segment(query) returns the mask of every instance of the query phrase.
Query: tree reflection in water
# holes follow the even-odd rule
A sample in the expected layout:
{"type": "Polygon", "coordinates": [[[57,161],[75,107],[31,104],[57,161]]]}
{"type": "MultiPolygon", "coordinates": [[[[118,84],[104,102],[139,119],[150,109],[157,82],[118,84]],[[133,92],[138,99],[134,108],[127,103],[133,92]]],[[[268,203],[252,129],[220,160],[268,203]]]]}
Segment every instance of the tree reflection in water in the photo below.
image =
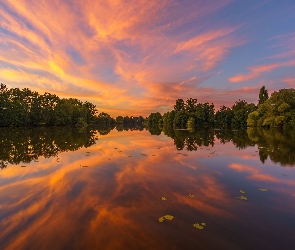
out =
{"type": "MultiPolygon", "coordinates": [[[[106,135],[115,127],[88,127],[83,129],[79,129],[72,127],[35,127],[33,128],[0,128],[0,135],[1,149],[0,153],[1,169],[6,168],[7,164],[1,164],[7,161],[10,164],[28,163],[42,156],[46,158],[56,156],[61,152],[78,150],[83,147],[89,147],[95,144],[96,135],[106,135]]],[[[260,160],[263,164],[268,158],[275,163],[279,163],[283,166],[291,166],[295,164],[295,131],[293,130],[287,130],[283,131],[274,129],[249,128],[246,130],[219,130],[205,129],[193,131],[183,130],[165,130],[161,131],[158,127],[149,127],[148,130],[151,135],[159,135],[163,132],[167,136],[173,139],[175,147],[179,150],[195,151],[200,147],[213,147],[217,138],[222,144],[232,143],[239,149],[245,149],[248,147],[258,146],[260,160]]],[[[115,130],[120,131],[136,130],[143,131],[143,126],[135,127],[117,126],[115,130]]]]}

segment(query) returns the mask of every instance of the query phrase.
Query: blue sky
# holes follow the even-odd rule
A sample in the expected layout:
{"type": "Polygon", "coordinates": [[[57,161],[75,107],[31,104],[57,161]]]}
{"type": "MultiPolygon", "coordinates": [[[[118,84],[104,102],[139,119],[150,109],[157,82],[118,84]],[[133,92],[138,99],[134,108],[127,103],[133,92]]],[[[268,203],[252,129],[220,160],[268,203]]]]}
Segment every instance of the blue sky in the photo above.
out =
{"type": "Polygon", "coordinates": [[[232,106],[237,99],[257,103],[259,90],[264,84],[270,93],[283,88],[295,88],[295,1],[242,1],[224,0],[220,1],[172,0],[157,1],[153,0],[124,0],[86,1],[80,0],[60,1],[4,0],[0,4],[0,81],[9,87],[30,88],[41,93],[48,92],[54,93],[62,97],[74,97],[94,103],[100,111],[107,112],[114,116],[121,115],[146,115],[156,111],[165,112],[172,108],[177,98],[197,98],[199,102],[213,102],[217,110],[222,105],[232,106]]]}

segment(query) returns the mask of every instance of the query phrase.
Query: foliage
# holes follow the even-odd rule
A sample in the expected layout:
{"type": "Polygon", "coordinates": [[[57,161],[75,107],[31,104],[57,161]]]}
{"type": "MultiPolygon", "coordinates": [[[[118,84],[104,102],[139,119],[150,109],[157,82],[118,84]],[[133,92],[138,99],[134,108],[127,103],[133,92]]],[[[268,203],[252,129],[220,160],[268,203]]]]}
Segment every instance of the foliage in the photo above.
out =
{"type": "Polygon", "coordinates": [[[247,126],[253,126],[276,127],[284,127],[295,128],[295,89],[282,89],[273,93],[270,98],[269,98],[262,103],[258,105],[257,111],[250,113],[247,122],[247,126]]]}
{"type": "Polygon", "coordinates": [[[113,120],[108,114],[104,113],[99,116],[96,116],[97,111],[95,105],[89,102],[83,102],[74,98],[60,98],[54,94],[48,93],[40,94],[27,88],[22,89],[16,88],[7,89],[6,85],[1,83],[0,90],[0,127],[11,126],[49,126],[72,125],[79,127],[94,123],[112,124],[113,120]]]}
{"type": "Polygon", "coordinates": [[[260,90],[259,95],[259,99],[258,104],[263,104],[268,98],[268,92],[265,88],[265,86],[263,86],[260,90]]]}
{"type": "Polygon", "coordinates": [[[232,107],[233,114],[233,118],[231,123],[232,127],[239,128],[245,128],[247,127],[247,123],[248,115],[252,112],[256,110],[258,108],[252,103],[248,104],[245,100],[238,100],[240,101],[236,101],[234,105],[232,107]]]}
{"type": "Polygon", "coordinates": [[[231,126],[234,115],[233,111],[232,109],[227,107],[223,105],[224,106],[221,106],[219,110],[216,112],[215,117],[215,124],[217,127],[230,128],[231,126]]]}

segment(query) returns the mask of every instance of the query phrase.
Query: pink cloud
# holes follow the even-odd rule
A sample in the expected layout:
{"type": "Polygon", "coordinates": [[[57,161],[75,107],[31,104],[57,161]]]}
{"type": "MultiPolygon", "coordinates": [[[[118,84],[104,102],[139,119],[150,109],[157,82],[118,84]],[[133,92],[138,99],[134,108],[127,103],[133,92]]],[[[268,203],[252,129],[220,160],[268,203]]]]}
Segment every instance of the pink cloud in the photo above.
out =
{"type": "Polygon", "coordinates": [[[285,62],[277,63],[261,65],[249,67],[250,73],[246,74],[237,74],[237,75],[227,79],[233,83],[239,82],[246,81],[259,77],[263,73],[272,71],[280,67],[290,67],[295,65],[295,61],[289,61],[285,62]]]}

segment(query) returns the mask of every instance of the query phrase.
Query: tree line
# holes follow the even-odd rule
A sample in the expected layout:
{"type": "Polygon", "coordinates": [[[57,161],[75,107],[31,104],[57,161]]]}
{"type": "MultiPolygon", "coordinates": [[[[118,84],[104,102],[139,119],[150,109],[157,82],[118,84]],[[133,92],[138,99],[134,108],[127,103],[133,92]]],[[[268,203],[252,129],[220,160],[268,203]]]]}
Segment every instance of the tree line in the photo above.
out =
{"type": "Polygon", "coordinates": [[[77,127],[83,127],[89,124],[97,124],[106,128],[106,131],[115,127],[120,131],[124,130],[124,127],[132,127],[135,129],[141,129],[144,127],[154,134],[164,133],[172,129],[184,129],[193,130],[197,128],[208,128],[212,127],[221,128],[271,127],[280,127],[295,128],[295,89],[282,89],[275,92],[269,97],[264,85],[260,90],[258,104],[248,103],[244,100],[238,100],[230,107],[222,106],[216,111],[213,103],[198,103],[197,99],[189,98],[185,101],[182,99],[177,99],[173,109],[161,115],[159,112],[151,113],[147,118],[131,116],[119,116],[114,119],[108,114],[104,112],[99,113],[95,105],[89,102],[83,102],[74,98],[61,98],[54,94],[48,93],[40,94],[27,88],[22,89],[16,88],[7,89],[6,85],[1,83],[0,90],[0,127],[11,126],[41,126],[39,125],[52,126],[73,125],[77,127]]]}
{"type": "Polygon", "coordinates": [[[273,93],[270,98],[264,85],[260,90],[259,95],[258,106],[253,103],[248,103],[244,100],[238,100],[230,107],[222,106],[216,111],[213,103],[198,103],[196,99],[190,98],[185,101],[182,99],[177,99],[173,110],[167,112],[162,115],[159,112],[153,113],[146,119],[145,123],[147,127],[159,126],[164,133],[172,129],[184,129],[193,130],[198,127],[205,128],[213,127],[220,128],[235,128],[258,127],[276,127],[295,128],[295,89],[282,89],[273,93]]]}

